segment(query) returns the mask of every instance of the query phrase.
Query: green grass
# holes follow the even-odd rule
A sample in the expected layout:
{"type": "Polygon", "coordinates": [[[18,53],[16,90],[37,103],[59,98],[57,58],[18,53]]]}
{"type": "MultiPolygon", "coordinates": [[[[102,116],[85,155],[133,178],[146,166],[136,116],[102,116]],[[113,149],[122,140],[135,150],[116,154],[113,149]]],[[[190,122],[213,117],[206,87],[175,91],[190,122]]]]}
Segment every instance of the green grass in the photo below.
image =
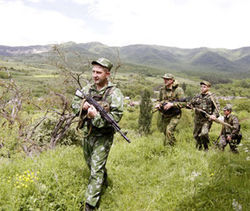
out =
{"type": "MultiPolygon", "coordinates": [[[[233,100],[235,110],[240,119],[243,138],[242,144],[239,148],[240,154],[236,155],[231,153],[228,148],[223,153],[211,145],[209,152],[197,151],[192,135],[193,125],[192,111],[184,109],[182,118],[176,130],[177,145],[173,148],[162,146],[163,135],[158,132],[156,125],[156,113],[153,117],[152,128],[152,134],[148,136],[141,136],[135,131],[138,127],[138,107],[126,108],[123,118],[119,125],[127,131],[132,143],[128,144],[117,133],[107,165],[109,176],[109,186],[104,192],[99,210],[134,210],[138,211],[171,210],[247,210],[250,205],[250,168],[249,162],[250,138],[249,100],[233,100]]],[[[15,149],[18,144],[17,131],[13,130],[7,130],[1,129],[0,143],[6,144],[0,150],[1,155],[0,160],[0,210],[79,210],[80,202],[85,200],[84,195],[88,182],[89,172],[83,158],[82,148],[74,146],[59,146],[55,149],[44,152],[38,156],[26,157],[15,149]],[[11,158],[6,158],[10,152],[11,158]]],[[[31,90],[35,96],[48,98],[48,103],[52,102],[48,93],[52,86],[55,91],[62,87],[61,77],[51,77],[55,71],[36,68],[23,65],[8,63],[19,85],[31,90]]],[[[134,95],[135,99],[143,86],[153,87],[157,84],[161,84],[161,78],[146,77],[135,80],[133,89],[126,92],[139,92],[134,95]]],[[[218,137],[221,126],[214,123],[210,133],[211,143],[218,137]]],[[[127,76],[122,73],[117,75],[117,80],[121,86],[128,82],[127,76]]],[[[183,79],[184,82],[193,85],[194,82],[183,79]]]]}
{"type": "MultiPolygon", "coordinates": [[[[223,153],[211,147],[210,152],[196,151],[193,140],[189,140],[188,136],[181,138],[181,134],[177,135],[178,143],[174,148],[163,147],[162,142],[163,135],[156,132],[152,135],[147,137],[136,137],[135,133],[128,134],[133,143],[127,144],[117,133],[107,165],[110,186],[106,190],[101,200],[100,210],[233,210],[233,201],[238,202],[245,211],[250,204],[249,196],[250,184],[249,152],[245,152],[250,148],[249,140],[245,140],[238,155],[233,154],[227,150],[223,153]]],[[[22,158],[11,160],[0,160],[0,179],[1,191],[0,206],[2,210],[78,210],[80,203],[84,198],[84,193],[87,185],[89,173],[83,158],[82,149],[78,147],[57,147],[56,150],[44,152],[40,156],[31,158],[22,158]],[[32,171],[36,177],[33,182],[25,180],[32,171]],[[23,177],[21,181],[16,178],[23,177]]]]}

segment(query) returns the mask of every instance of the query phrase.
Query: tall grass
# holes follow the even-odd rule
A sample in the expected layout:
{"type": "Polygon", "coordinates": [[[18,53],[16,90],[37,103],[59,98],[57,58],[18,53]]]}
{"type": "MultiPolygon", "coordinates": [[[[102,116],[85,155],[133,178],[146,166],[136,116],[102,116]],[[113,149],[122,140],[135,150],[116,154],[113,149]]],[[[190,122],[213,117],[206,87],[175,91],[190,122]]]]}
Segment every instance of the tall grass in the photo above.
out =
{"type": "MultiPolygon", "coordinates": [[[[249,180],[250,174],[248,150],[250,146],[249,140],[245,140],[238,155],[233,154],[227,150],[223,153],[211,147],[209,152],[197,151],[194,147],[193,141],[183,134],[177,136],[178,142],[174,148],[168,147],[163,147],[162,142],[163,135],[156,132],[147,137],[139,137],[135,138],[135,134],[131,134],[133,143],[128,145],[118,134],[116,136],[107,165],[109,176],[109,185],[102,198],[99,210],[233,210],[240,206],[246,211],[250,204],[249,193],[250,187],[249,180]]],[[[59,146],[56,150],[44,152],[38,157],[10,160],[0,160],[0,177],[1,195],[0,204],[1,210],[79,210],[80,201],[84,201],[84,193],[87,185],[89,173],[83,159],[81,147],[67,147],[59,146]]]]}

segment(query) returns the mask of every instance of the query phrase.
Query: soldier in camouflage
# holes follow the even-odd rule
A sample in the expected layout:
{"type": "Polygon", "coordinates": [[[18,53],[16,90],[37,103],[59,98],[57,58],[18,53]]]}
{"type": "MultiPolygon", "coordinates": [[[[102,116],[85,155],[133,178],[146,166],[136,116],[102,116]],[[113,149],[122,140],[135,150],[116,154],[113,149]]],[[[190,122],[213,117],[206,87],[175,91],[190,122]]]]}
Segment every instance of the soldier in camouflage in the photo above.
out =
{"type": "MultiPolygon", "coordinates": [[[[85,121],[81,122],[80,128],[82,128],[84,133],[83,145],[84,157],[88,167],[90,170],[90,176],[88,186],[86,192],[86,197],[85,210],[93,210],[98,206],[103,186],[107,184],[107,171],[105,167],[111,146],[113,142],[114,133],[114,129],[102,118],[93,105],[91,105],[87,102],[81,101],[79,98],[75,97],[72,104],[73,111],[85,117],[85,121]]],[[[116,122],[119,122],[122,116],[123,110],[123,96],[120,90],[115,85],[108,81],[108,77],[110,76],[110,71],[113,65],[108,59],[102,58],[92,62],[93,67],[92,70],[92,76],[94,83],[86,86],[80,91],[91,96],[101,105],[106,109],[116,122]]]]}
{"type": "Polygon", "coordinates": [[[194,121],[194,128],[193,135],[196,141],[196,146],[200,151],[204,146],[204,150],[208,151],[209,137],[209,132],[212,125],[212,121],[216,118],[219,117],[219,109],[220,109],[218,101],[213,93],[210,92],[211,84],[210,82],[206,81],[201,81],[200,84],[201,93],[192,98],[191,102],[190,103],[191,107],[197,108],[202,110],[211,115],[209,120],[205,114],[197,110],[195,110],[194,121]]]}
{"type": "Polygon", "coordinates": [[[178,101],[178,99],[184,98],[184,92],[183,90],[175,80],[174,75],[173,75],[169,73],[163,76],[164,82],[164,86],[160,89],[158,102],[158,104],[154,107],[158,109],[163,105],[164,105],[163,110],[167,112],[159,112],[158,116],[158,120],[157,124],[160,131],[164,133],[164,139],[163,143],[165,147],[168,143],[171,147],[172,146],[176,143],[176,139],[174,135],[174,133],[175,129],[179,122],[181,117],[181,112],[182,104],[179,102],[172,102],[174,101],[178,101]]]}
{"type": "Polygon", "coordinates": [[[236,116],[231,113],[232,111],[232,105],[228,104],[224,107],[223,112],[224,110],[224,122],[225,122],[231,125],[233,128],[228,127],[223,125],[220,138],[219,145],[220,149],[224,151],[224,150],[228,143],[229,144],[231,151],[235,153],[238,153],[237,146],[240,142],[241,141],[240,126],[237,116],[236,116]]]}

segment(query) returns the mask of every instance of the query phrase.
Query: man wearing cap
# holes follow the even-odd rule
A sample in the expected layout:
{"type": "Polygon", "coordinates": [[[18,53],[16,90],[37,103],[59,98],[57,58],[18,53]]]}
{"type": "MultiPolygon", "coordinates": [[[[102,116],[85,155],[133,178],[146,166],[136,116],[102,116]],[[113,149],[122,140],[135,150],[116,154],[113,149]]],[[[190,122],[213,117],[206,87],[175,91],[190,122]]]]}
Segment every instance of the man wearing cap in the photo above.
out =
{"type": "Polygon", "coordinates": [[[165,137],[163,142],[164,146],[168,144],[172,146],[176,143],[176,139],[174,135],[174,133],[175,129],[178,124],[181,117],[181,112],[182,104],[179,102],[174,102],[173,104],[173,101],[177,101],[180,99],[184,98],[184,92],[183,90],[175,80],[174,75],[167,73],[162,77],[164,80],[164,86],[160,89],[158,101],[160,102],[154,107],[160,110],[161,111],[161,106],[164,105],[163,108],[164,112],[160,112],[159,111],[158,120],[158,127],[161,132],[163,132],[165,137]]]}
{"type": "MultiPolygon", "coordinates": [[[[88,185],[85,196],[86,196],[85,210],[94,210],[99,204],[102,188],[107,185],[107,171],[105,167],[111,146],[113,142],[114,133],[114,129],[102,118],[93,105],[90,105],[88,102],[82,101],[79,98],[75,97],[72,104],[73,111],[81,116],[85,116],[86,118],[80,128],[82,128],[84,134],[83,145],[84,157],[88,167],[90,170],[90,176],[88,185]]],[[[108,81],[110,75],[110,71],[113,65],[107,58],[100,58],[97,60],[92,62],[93,67],[92,70],[92,78],[94,82],[93,84],[89,84],[82,89],[81,91],[88,95],[92,96],[113,118],[117,122],[119,122],[122,116],[123,110],[123,96],[120,90],[115,85],[108,81]]]]}
{"type": "Polygon", "coordinates": [[[237,146],[240,143],[242,136],[240,132],[240,125],[237,116],[233,115],[232,112],[232,106],[231,104],[227,104],[224,108],[223,110],[224,112],[224,121],[232,126],[232,128],[228,127],[223,125],[221,132],[221,134],[219,144],[220,149],[224,151],[224,150],[228,143],[229,144],[231,151],[235,153],[238,153],[237,146]]]}
{"type": "Polygon", "coordinates": [[[211,84],[210,82],[206,81],[201,81],[200,84],[200,90],[201,90],[200,94],[199,94],[192,98],[191,103],[190,101],[190,106],[194,108],[199,108],[195,110],[194,121],[194,128],[193,135],[196,141],[196,146],[200,151],[204,146],[204,150],[208,151],[209,137],[209,133],[212,123],[212,122],[215,118],[219,117],[219,103],[214,94],[210,92],[211,84]],[[209,119],[203,112],[202,112],[198,110],[198,109],[202,110],[211,115],[209,119]]]}

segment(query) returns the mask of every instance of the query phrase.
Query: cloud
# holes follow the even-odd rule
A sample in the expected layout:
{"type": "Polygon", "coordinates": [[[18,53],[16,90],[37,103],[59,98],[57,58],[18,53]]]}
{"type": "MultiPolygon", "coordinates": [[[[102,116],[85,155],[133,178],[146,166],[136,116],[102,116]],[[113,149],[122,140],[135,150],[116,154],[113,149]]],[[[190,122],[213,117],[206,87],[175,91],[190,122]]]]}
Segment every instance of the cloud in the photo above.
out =
{"type": "Polygon", "coordinates": [[[0,2],[0,14],[1,36],[1,44],[8,45],[23,45],[40,44],[57,43],[70,41],[74,41],[78,42],[84,40],[85,37],[88,41],[93,36],[92,32],[86,28],[86,23],[82,20],[69,18],[57,12],[53,11],[40,10],[25,6],[21,1],[17,1],[13,2],[7,2],[9,3],[0,2]]]}
{"type": "MultiPolygon", "coordinates": [[[[203,47],[211,47],[236,48],[249,45],[250,30],[248,24],[250,17],[250,1],[244,0],[166,0],[125,0],[65,0],[63,3],[67,3],[68,10],[68,16],[71,11],[76,14],[72,18],[68,17],[61,12],[49,10],[43,10],[26,6],[24,0],[8,1],[0,0],[0,12],[1,36],[0,44],[11,45],[19,45],[57,43],[69,41],[82,42],[98,41],[113,46],[120,46],[132,44],[154,44],[186,48],[203,47]]],[[[56,10],[55,4],[62,4],[61,1],[51,0],[46,0],[52,2],[56,10]]],[[[39,0],[28,0],[38,3],[39,0]]]]}
{"type": "Polygon", "coordinates": [[[135,1],[133,0],[119,1],[109,0],[103,1],[99,0],[96,4],[91,5],[91,15],[100,20],[104,20],[110,22],[110,36],[106,39],[105,43],[122,44],[143,43],[158,44],[188,48],[205,46],[210,47],[223,47],[234,48],[242,46],[249,45],[250,28],[247,27],[250,16],[249,12],[250,6],[250,2],[243,0],[236,1],[230,0],[211,0],[207,1],[189,0],[181,0],[177,1],[171,0],[159,0],[149,1],[139,0],[135,1]]]}

